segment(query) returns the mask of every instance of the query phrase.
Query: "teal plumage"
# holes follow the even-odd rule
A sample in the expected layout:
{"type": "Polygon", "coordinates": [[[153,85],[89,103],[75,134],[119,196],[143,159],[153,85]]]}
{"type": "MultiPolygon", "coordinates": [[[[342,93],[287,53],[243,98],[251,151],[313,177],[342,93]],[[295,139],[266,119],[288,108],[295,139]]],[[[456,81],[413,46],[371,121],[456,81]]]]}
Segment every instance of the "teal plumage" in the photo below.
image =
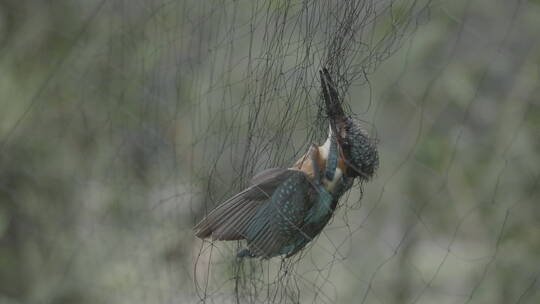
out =
{"type": "Polygon", "coordinates": [[[319,234],[330,218],[337,204],[337,199],[323,187],[314,183],[304,172],[297,170],[286,169],[277,177],[283,181],[271,192],[271,196],[262,202],[256,199],[264,196],[262,188],[268,189],[268,180],[263,180],[244,191],[240,197],[236,196],[216,208],[202,221],[197,226],[197,236],[204,238],[211,236],[215,239],[224,240],[246,239],[249,249],[239,252],[239,256],[261,257],[270,258],[279,255],[292,255],[300,250],[315,237],[319,234]]]}
{"type": "MultiPolygon", "coordinates": [[[[299,170],[274,168],[262,172],[253,179],[250,187],[216,208],[202,221],[197,226],[197,236],[202,238],[211,236],[218,240],[229,240],[246,239],[248,247],[238,253],[238,257],[258,257],[269,258],[280,255],[292,256],[303,248],[321,232],[331,218],[335,210],[339,199],[352,185],[353,179],[343,175],[337,183],[333,193],[327,190],[316,178],[312,179],[304,172],[299,170]]],[[[331,164],[326,166],[325,173],[336,173],[330,171],[331,164]]]]}
{"type": "Polygon", "coordinates": [[[265,170],[254,176],[247,188],[215,208],[195,227],[197,236],[201,238],[211,237],[216,240],[247,240],[247,247],[238,252],[237,257],[256,257],[269,258],[282,255],[289,257],[300,251],[310,242],[319,235],[332,217],[342,195],[352,187],[355,178],[366,180],[372,176],[378,166],[378,154],[374,143],[352,118],[344,114],[335,87],[330,78],[328,71],[324,69],[321,73],[321,83],[328,114],[331,120],[331,130],[326,143],[319,147],[312,146],[306,155],[292,168],[274,168],[265,170]]]}
{"type": "Polygon", "coordinates": [[[290,170],[283,182],[279,185],[273,193],[271,198],[261,207],[251,221],[247,228],[245,233],[251,253],[259,256],[270,257],[281,254],[282,248],[294,242],[295,235],[303,233],[300,228],[304,220],[304,215],[312,207],[309,198],[311,190],[307,176],[301,171],[290,170]]]}
{"type": "Polygon", "coordinates": [[[347,164],[351,171],[350,175],[355,177],[360,175],[364,178],[368,178],[373,175],[379,164],[379,159],[374,140],[368,137],[365,131],[358,126],[350,117],[345,119],[345,128],[347,135],[343,140],[342,144],[347,152],[347,159],[350,159],[349,163],[347,164]]]}

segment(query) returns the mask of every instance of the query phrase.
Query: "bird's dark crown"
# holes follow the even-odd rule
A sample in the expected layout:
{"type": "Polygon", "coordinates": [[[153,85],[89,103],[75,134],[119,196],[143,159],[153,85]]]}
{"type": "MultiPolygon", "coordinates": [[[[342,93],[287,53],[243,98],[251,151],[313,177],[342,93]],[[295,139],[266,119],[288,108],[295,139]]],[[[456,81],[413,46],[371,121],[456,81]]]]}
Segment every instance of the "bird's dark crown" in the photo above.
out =
{"type": "Polygon", "coordinates": [[[361,127],[359,122],[350,117],[346,117],[343,128],[345,134],[340,142],[345,156],[345,160],[347,164],[348,170],[347,174],[352,177],[359,177],[364,180],[370,179],[374,174],[379,164],[379,159],[375,139],[369,137],[366,131],[361,127]]]}

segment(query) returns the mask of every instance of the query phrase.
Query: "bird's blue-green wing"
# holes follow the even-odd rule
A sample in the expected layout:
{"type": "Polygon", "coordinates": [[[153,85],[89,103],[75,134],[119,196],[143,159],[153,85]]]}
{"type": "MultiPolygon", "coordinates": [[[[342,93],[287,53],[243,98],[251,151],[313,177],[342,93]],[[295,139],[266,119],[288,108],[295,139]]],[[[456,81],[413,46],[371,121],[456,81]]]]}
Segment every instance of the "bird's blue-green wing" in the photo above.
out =
{"type": "Polygon", "coordinates": [[[308,177],[304,172],[295,170],[288,170],[287,176],[273,192],[271,198],[261,205],[247,226],[246,237],[250,251],[254,256],[271,257],[277,255],[282,254],[282,249],[290,244],[298,235],[303,233],[301,229],[305,216],[310,207],[310,196],[313,188],[308,177]]]}
{"type": "Polygon", "coordinates": [[[265,202],[271,198],[274,191],[288,176],[288,169],[278,168],[264,170],[253,178],[249,187],[216,207],[202,220],[194,227],[196,236],[202,238],[211,237],[217,240],[237,240],[246,238],[246,230],[252,218],[256,215],[258,210],[263,206],[265,202]]]}

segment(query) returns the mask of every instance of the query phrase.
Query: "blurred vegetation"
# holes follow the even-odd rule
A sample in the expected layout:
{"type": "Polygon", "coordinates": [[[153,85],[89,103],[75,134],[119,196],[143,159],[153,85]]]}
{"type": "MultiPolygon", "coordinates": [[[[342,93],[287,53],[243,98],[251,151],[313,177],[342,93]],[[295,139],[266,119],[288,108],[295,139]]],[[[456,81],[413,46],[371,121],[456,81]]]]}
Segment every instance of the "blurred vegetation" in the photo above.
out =
{"type": "MultiPolygon", "coordinates": [[[[199,301],[193,286],[194,261],[201,244],[193,237],[191,228],[209,199],[216,202],[227,193],[234,170],[226,165],[229,159],[214,161],[219,175],[211,184],[196,164],[218,158],[224,149],[215,138],[230,136],[231,146],[243,138],[226,132],[234,121],[234,111],[243,105],[233,103],[242,93],[235,75],[222,74],[234,67],[219,51],[234,43],[215,34],[228,18],[209,18],[215,10],[238,14],[237,19],[249,19],[254,13],[236,2],[154,1],[71,1],[5,0],[0,3],[0,231],[0,303],[179,303],[199,301]],[[227,112],[215,114],[203,99],[213,100],[214,94],[227,94],[227,112]],[[217,77],[231,77],[229,85],[202,92],[217,77]]],[[[347,213],[347,221],[361,228],[351,235],[343,227],[341,214],[334,224],[342,229],[328,230],[328,237],[347,243],[339,251],[348,257],[333,268],[331,275],[338,303],[355,303],[367,293],[366,303],[537,303],[540,299],[540,209],[538,196],[540,167],[540,3],[536,1],[434,1],[416,31],[406,38],[400,49],[369,76],[371,87],[352,85],[348,95],[353,111],[374,124],[380,141],[381,169],[374,181],[366,186],[362,207],[347,213]]],[[[406,12],[396,6],[396,20],[406,12]]],[[[330,249],[326,237],[317,241],[330,249]]],[[[243,54],[243,43],[234,50],[243,54]]],[[[276,10],[284,5],[273,0],[276,10]]]]}

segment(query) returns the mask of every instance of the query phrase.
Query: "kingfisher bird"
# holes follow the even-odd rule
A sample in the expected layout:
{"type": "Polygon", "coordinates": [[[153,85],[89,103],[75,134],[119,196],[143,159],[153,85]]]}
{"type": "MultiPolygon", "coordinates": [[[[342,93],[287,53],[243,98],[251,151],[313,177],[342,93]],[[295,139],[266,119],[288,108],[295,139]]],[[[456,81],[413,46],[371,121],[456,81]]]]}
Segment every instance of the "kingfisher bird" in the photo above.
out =
{"type": "Polygon", "coordinates": [[[374,141],[353,117],[345,114],[335,85],[327,69],[319,71],[323,97],[330,122],[328,137],[322,146],[311,145],[307,152],[289,168],[272,168],[264,170],[253,177],[248,187],[216,207],[194,227],[196,236],[200,238],[211,238],[215,240],[247,240],[247,247],[236,253],[239,258],[252,257],[270,258],[283,255],[287,258],[293,256],[301,250],[320,233],[332,217],[341,196],[352,187],[354,181],[357,177],[362,181],[367,181],[374,175],[379,163],[378,152],[374,141]]]}

